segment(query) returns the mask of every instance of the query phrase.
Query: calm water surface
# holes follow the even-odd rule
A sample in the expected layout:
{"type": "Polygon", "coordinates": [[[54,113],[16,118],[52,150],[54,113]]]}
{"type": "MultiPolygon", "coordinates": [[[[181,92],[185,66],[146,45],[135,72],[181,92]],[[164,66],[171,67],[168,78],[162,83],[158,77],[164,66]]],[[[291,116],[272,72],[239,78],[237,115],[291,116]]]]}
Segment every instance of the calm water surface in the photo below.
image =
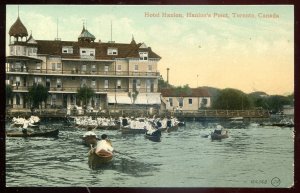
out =
{"type": "Polygon", "coordinates": [[[182,127],[177,131],[162,134],[161,142],[153,142],[144,138],[143,134],[125,135],[118,131],[96,131],[100,135],[104,133],[109,135],[115,149],[123,154],[116,154],[111,163],[96,170],[91,170],[88,166],[88,159],[87,155],[89,148],[81,144],[80,136],[86,131],[75,128],[64,128],[62,123],[58,122],[47,127],[60,127],[59,138],[6,138],[6,187],[13,187],[53,187],[68,187],[72,186],[89,187],[289,187],[293,185],[294,141],[293,128],[265,127],[249,127],[229,129],[230,138],[219,141],[212,141],[208,138],[200,137],[213,131],[207,124],[196,122],[188,122],[186,127],[182,127]]]}

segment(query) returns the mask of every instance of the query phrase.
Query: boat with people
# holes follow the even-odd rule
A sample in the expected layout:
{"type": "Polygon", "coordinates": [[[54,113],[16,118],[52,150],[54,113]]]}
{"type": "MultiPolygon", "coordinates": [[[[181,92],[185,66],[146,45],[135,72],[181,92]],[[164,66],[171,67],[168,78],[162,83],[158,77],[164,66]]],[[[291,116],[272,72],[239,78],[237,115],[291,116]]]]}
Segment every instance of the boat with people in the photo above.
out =
{"type": "Polygon", "coordinates": [[[97,142],[97,143],[96,147],[92,148],[91,149],[88,154],[88,164],[91,169],[95,169],[100,167],[104,164],[106,164],[110,162],[113,158],[114,154],[113,153],[113,149],[111,141],[109,140],[107,135],[106,134],[102,134],[104,135],[101,135],[101,140],[97,142]]]}
{"type": "Polygon", "coordinates": [[[171,131],[175,131],[177,130],[179,125],[177,124],[181,123],[175,118],[173,117],[169,118],[171,117],[167,118],[159,118],[154,121],[154,123],[155,127],[162,131],[171,132],[171,131]]]}
{"type": "Polygon", "coordinates": [[[6,132],[6,136],[9,137],[57,137],[59,133],[59,129],[54,129],[52,130],[36,131],[26,131],[28,132],[16,131],[6,132]]]}
{"type": "Polygon", "coordinates": [[[28,127],[34,128],[39,127],[40,122],[40,118],[37,116],[33,116],[33,115],[28,118],[18,117],[13,117],[12,121],[11,122],[11,127],[21,127],[25,124],[28,124],[28,127]]]}
{"type": "Polygon", "coordinates": [[[139,134],[137,133],[143,134],[147,131],[153,128],[152,127],[151,121],[150,123],[147,119],[148,118],[131,118],[123,116],[124,117],[120,118],[120,130],[122,134],[139,134]]]}
{"type": "Polygon", "coordinates": [[[227,129],[223,129],[225,128],[220,125],[217,125],[217,128],[212,132],[211,133],[211,140],[219,140],[224,139],[229,137],[229,133],[227,129]]]}

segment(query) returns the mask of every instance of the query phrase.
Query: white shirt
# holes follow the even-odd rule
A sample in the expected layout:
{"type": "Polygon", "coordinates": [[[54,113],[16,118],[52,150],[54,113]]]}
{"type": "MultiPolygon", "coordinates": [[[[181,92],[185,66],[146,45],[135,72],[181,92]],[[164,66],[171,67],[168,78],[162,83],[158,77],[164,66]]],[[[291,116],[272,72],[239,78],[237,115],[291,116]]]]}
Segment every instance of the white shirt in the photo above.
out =
{"type": "Polygon", "coordinates": [[[113,147],[105,140],[101,140],[97,142],[96,151],[96,153],[102,150],[108,151],[112,152],[113,151],[113,147]]]}

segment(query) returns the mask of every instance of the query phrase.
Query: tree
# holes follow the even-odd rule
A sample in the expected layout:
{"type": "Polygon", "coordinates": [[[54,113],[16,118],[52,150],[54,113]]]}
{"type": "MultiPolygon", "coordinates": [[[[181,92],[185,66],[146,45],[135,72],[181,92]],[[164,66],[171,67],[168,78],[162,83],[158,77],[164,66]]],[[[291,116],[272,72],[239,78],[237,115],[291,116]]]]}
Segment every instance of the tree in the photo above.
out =
{"type": "Polygon", "coordinates": [[[95,93],[93,89],[89,87],[85,86],[82,87],[78,89],[77,90],[76,98],[80,100],[82,104],[84,104],[86,106],[88,101],[95,95],[95,93]]]}
{"type": "Polygon", "coordinates": [[[6,92],[5,90],[6,96],[6,103],[7,105],[9,101],[13,96],[13,90],[11,85],[6,85],[6,92]]]}
{"type": "Polygon", "coordinates": [[[48,88],[44,86],[41,84],[34,84],[33,86],[29,88],[28,97],[31,103],[33,108],[39,108],[43,101],[46,104],[47,99],[49,94],[48,92],[48,88]]]}
{"type": "Polygon", "coordinates": [[[159,92],[161,89],[172,88],[175,86],[171,85],[165,81],[164,80],[162,76],[160,76],[160,78],[158,80],[158,88],[159,92]]]}
{"type": "Polygon", "coordinates": [[[226,88],[226,89],[221,90],[216,100],[213,104],[213,108],[216,109],[238,110],[245,109],[250,109],[252,106],[251,100],[249,98],[245,93],[239,90],[230,88],[226,88]]]}
{"type": "Polygon", "coordinates": [[[288,97],[279,95],[273,95],[269,97],[268,98],[267,103],[269,107],[269,111],[270,110],[276,113],[277,112],[282,110],[283,109],[283,105],[290,105],[291,103],[288,97]]]}

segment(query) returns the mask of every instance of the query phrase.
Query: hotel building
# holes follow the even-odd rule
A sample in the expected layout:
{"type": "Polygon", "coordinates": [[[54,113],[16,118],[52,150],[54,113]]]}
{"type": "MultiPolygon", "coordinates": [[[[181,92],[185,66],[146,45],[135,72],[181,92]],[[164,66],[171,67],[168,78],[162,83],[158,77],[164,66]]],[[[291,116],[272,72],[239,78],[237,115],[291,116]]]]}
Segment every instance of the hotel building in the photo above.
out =
{"type": "Polygon", "coordinates": [[[157,66],[161,57],[154,52],[144,43],[136,43],[133,37],[130,43],[116,43],[112,41],[106,43],[99,41],[94,41],[97,39],[84,26],[78,37],[77,41],[63,41],[57,38],[54,40],[35,40],[31,33],[29,36],[26,28],[18,17],[9,30],[9,56],[6,57],[6,84],[12,85],[13,91],[13,97],[7,103],[14,108],[30,108],[30,104],[27,96],[29,88],[35,84],[41,84],[48,88],[49,92],[49,96],[46,104],[47,108],[68,108],[74,105],[80,105],[80,103],[76,98],[78,88],[85,86],[92,88],[96,95],[88,101],[88,105],[96,109],[107,109],[111,105],[115,106],[136,104],[136,105],[160,107],[160,94],[158,91],[158,79],[160,75],[157,70],[157,66]]]}

